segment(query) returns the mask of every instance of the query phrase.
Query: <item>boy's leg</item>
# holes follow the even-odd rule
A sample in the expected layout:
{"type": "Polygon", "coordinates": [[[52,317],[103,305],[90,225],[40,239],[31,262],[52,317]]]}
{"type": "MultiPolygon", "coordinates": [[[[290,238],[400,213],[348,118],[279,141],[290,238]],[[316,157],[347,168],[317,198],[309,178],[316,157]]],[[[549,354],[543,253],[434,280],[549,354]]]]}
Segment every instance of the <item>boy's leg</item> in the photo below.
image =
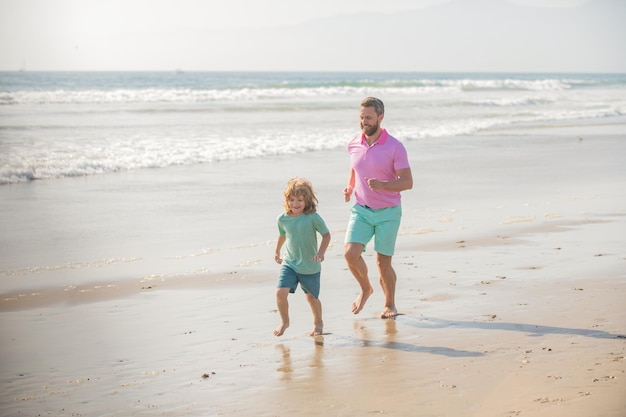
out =
{"type": "Polygon", "coordinates": [[[306,297],[311,309],[313,315],[314,327],[313,331],[308,335],[313,336],[319,336],[323,334],[322,308],[321,301],[317,298],[310,294],[306,294],[306,297]]]}
{"type": "Polygon", "coordinates": [[[281,336],[289,326],[289,311],[288,313],[289,306],[288,302],[289,288],[277,288],[276,293],[276,299],[278,311],[281,319],[281,322],[274,331],[275,336],[281,336]]]}

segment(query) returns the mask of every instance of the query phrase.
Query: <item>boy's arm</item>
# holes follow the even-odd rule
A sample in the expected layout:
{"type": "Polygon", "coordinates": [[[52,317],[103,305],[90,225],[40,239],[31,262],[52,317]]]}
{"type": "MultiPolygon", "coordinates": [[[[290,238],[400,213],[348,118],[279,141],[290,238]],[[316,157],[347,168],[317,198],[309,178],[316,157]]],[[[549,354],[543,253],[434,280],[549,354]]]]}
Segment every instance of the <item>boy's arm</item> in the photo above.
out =
{"type": "Polygon", "coordinates": [[[330,242],[331,236],[330,231],[322,235],[322,239],[317,253],[315,257],[314,255],[313,261],[317,261],[322,262],[324,259],[325,253],[328,247],[330,242]]]}
{"type": "Polygon", "coordinates": [[[279,264],[281,264],[283,260],[280,253],[282,247],[286,240],[286,235],[279,235],[276,246],[275,253],[275,261],[279,264]]]}

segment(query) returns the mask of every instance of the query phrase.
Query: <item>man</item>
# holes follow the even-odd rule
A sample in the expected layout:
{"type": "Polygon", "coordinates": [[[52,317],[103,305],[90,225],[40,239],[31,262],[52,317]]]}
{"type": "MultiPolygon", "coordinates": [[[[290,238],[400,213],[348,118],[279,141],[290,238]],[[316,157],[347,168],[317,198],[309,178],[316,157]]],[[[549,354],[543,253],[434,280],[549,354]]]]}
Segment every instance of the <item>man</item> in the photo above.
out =
{"type": "Polygon", "coordinates": [[[385,305],[380,318],[393,318],[398,315],[395,300],[396,274],[392,266],[392,258],[402,213],[400,192],[413,188],[413,180],[406,150],[402,143],[388,134],[381,126],[384,115],[384,106],[381,100],[369,96],[361,102],[360,115],[360,123],[362,134],[356,136],[349,142],[347,148],[350,155],[351,163],[348,185],[344,190],[345,201],[349,202],[353,191],[357,202],[352,208],[346,235],[344,256],[348,266],[360,286],[361,292],[352,305],[352,312],[358,315],[374,290],[369,280],[367,265],[361,255],[369,241],[374,237],[374,247],[381,286],[384,294],[385,305]]]}

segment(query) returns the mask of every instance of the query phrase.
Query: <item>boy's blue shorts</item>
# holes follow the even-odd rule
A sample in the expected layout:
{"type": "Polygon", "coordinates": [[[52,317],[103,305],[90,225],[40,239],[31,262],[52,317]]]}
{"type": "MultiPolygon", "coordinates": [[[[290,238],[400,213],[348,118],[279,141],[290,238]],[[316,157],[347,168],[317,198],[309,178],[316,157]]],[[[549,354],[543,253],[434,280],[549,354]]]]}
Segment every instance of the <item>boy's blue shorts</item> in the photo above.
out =
{"type": "Polygon", "coordinates": [[[287,265],[282,265],[280,270],[277,288],[290,288],[290,293],[294,293],[299,283],[306,294],[310,294],[317,299],[319,297],[320,289],[320,280],[321,274],[320,272],[312,274],[300,274],[287,265]]]}
{"type": "Polygon", "coordinates": [[[383,255],[390,256],[394,255],[397,235],[399,230],[402,213],[401,206],[397,206],[380,209],[372,209],[366,206],[355,204],[352,208],[348,226],[345,237],[345,243],[360,243],[365,247],[374,236],[374,247],[375,251],[383,255]]]}

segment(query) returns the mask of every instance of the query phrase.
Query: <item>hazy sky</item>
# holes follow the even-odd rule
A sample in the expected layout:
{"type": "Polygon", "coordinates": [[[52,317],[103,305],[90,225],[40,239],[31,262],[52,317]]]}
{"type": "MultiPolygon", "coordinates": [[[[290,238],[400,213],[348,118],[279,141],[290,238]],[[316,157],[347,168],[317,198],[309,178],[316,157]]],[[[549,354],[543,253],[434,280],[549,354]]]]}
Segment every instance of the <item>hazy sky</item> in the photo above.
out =
{"type": "Polygon", "coordinates": [[[308,2],[286,0],[0,0],[0,70],[18,70],[23,64],[27,70],[191,70],[416,71],[626,72],[626,0],[319,0],[308,2]]]}

